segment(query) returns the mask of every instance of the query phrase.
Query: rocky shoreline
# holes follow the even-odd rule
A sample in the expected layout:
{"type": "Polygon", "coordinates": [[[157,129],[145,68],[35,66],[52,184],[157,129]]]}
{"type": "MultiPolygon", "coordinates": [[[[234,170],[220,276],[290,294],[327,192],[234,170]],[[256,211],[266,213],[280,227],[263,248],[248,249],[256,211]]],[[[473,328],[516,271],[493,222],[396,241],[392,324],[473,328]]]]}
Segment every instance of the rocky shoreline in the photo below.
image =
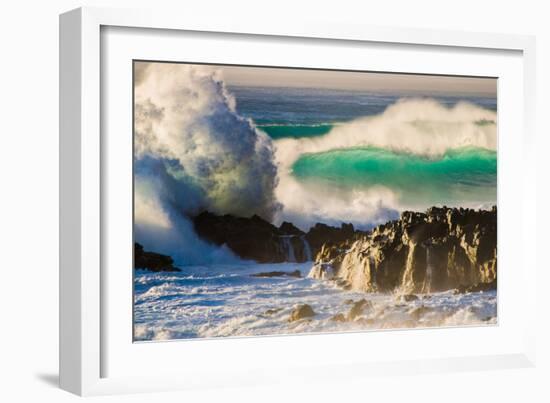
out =
{"type": "Polygon", "coordinates": [[[278,227],[256,215],[249,218],[226,215],[218,215],[208,212],[203,212],[194,218],[193,222],[195,230],[200,237],[219,246],[225,245],[241,258],[247,260],[253,260],[259,263],[272,263],[293,262],[300,263],[313,260],[324,245],[334,245],[354,240],[366,234],[366,232],[355,230],[352,224],[343,223],[340,227],[333,227],[319,222],[306,233],[289,222],[284,222],[278,227]]]}
{"type": "Polygon", "coordinates": [[[450,290],[460,292],[496,290],[497,266],[497,217],[496,206],[487,211],[457,208],[433,207],[424,213],[404,211],[398,219],[377,227],[361,238],[330,246],[326,244],[317,255],[309,277],[333,281],[344,289],[368,292],[398,292],[402,294],[427,293],[450,290]]]}
{"type": "MultiPolygon", "coordinates": [[[[398,219],[378,226],[370,231],[358,231],[350,224],[343,223],[340,228],[318,223],[307,232],[302,231],[291,223],[285,221],[278,227],[256,215],[249,218],[203,212],[195,217],[193,221],[197,234],[206,241],[218,245],[224,245],[241,258],[262,263],[302,262],[313,261],[313,266],[307,277],[335,282],[342,289],[367,292],[398,292],[403,295],[451,290],[458,292],[484,291],[496,289],[497,265],[497,212],[495,206],[490,210],[476,210],[460,208],[433,207],[424,212],[404,211],[398,219]]],[[[135,244],[135,268],[156,271],[179,271],[171,257],[152,252],[144,252],[142,245],[135,244]]],[[[263,277],[287,276],[299,277],[299,272],[275,272],[257,274],[263,277]]]]}
{"type": "Polygon", "coordinates": [[[155,252],[145,251],[142,245],[136,242],[134,245],[134,269],[139,270],[146,270],[154,272],[179,272],[182,270],[176,267],[175,268],[173,259],[169,256],[161,254],[155,252]]]}

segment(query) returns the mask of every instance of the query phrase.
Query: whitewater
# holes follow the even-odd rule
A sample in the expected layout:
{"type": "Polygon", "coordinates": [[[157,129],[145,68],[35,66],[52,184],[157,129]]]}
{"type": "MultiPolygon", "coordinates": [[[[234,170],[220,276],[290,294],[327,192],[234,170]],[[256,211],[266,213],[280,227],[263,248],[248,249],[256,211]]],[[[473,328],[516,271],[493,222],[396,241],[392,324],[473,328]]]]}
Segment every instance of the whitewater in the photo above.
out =
{"type": "Polygon", "coordinates": [[[311,262],[306,263],[215,265],[186,267],[183,273],[159,273],[137,272],[134,281],[135,294],[134,315],[135,320],[134,337],[136,341],[295,334],[304,332],[313,333],[362,331],[388,329],[444,327],[497,324],[497,300],[496,291],[461,294],[455,294],[451,291],[431,294],[418,294],[419,299],[411,302],[404,301],[400,295],[356,292],[343,290],[335,286],[333,282],[315,280],[306,277],[311,267],[311,262]],[[373,305],[353,321],[343,322],[333,321],[332,317],[338,314],[347,314],[351,307],[351,301],[355,302],[367,298],[373,305]],[[308,303],[316,314],[312,319],[293,322],[287,321],[295,305],[308,303]],[[302,278],[279,277],[275,278],[252,278],[252,274],[272,270],[288,271],[301,270],[302,278]]]}
{"type": "Polygon", "coordinates": [[[134,338],[138,341],[215,337],[330,332],[423,327],[495,324],[497,315],[496,292],[457,294],[450,292],[420,295],[418,300],[406,302],[399,295],[359,293],[338,288],[334,283],[306,278],[313,263],[259,264],[241,261],[227,247],[212,245],[196,235],[191,218],[204,211],[247,217],[256,214],[276,225],[288,221],[305,231],[318,222],[338,226],[344,221],[365,230],[398,217],[403,210],[423,210],[434,205],[482,208],[496,204],[497,162],[497,114],[495,97],[456,97],[439,95],[397,94],[291,88],[228,87],[219,71],[210,67],[165,63],[135,65],[134,236],[146,249],[171,256],[182,273],[134,272],[134,338]],[[355,320],[341,323],[331,320],[332,316],[349,311],[349,302],[367,298],[373,306],[355,320]],[[287,321],[296,304],[310,304],[316,314],[311,320],[287,321]],[[251,275],[258,272],[300,270],[302,277],[257,278],[251,275]]]}

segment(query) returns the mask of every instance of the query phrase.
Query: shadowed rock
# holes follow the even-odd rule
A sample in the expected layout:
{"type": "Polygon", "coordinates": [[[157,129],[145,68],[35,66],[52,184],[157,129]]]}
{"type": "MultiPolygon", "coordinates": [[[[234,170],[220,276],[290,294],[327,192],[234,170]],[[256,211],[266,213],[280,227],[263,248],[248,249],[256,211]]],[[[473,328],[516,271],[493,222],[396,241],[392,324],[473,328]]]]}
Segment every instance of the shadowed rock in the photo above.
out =
{"type": "Polygon", "coordinates": [[[170,256],[164,255],[157,253],[153,252],[145,251],[142,245],[138,243],[134,243],[134,268],[137,269],[147,270],[155,272],[180,272],[181,270],[173,265],[174,261],[170,256]]]}
{"type": "Polygon", "coordinates": [[[249,260],[254,260],[260,263],[303,262],[313,259],[323,244],[335,244],[347,240],[351,240],[362,232],[354,230],[352,224],[343,224],[340,228],[328,226],[324,224],[316,224],[307,234],[289,222],[284,222],[278,227],[256,215],[249,217],[238,217],[231,215],[218,215],[208,212],[204,212],[193,218],[194,228],[199,236],[209,242],[219,245],[225,245],[241,258],[249,260]]]}
{"type": "Polygon", "coordinates": [[[291,277],[300,278],[301,274],[299,270],[297,270],[290,272],[280,271],[276,271],[257,273],[250,275],[253,277],[282,277],[286,276],[287,277],[291,277]]]}

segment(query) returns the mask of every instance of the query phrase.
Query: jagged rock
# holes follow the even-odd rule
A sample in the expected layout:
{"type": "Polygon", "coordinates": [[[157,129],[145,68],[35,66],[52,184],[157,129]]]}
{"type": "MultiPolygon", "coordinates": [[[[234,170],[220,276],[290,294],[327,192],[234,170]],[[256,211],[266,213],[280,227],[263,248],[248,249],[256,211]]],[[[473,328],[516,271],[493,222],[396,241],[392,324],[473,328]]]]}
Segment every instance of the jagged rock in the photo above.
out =
{"type": "Polygon", "coordinates": [[[301,277],[301,274],[299,270],[297,270],[290,272],[280,271],[276,271],[257,273],[250,275],[253,277],[283,277],[283,276],[299,278],[301,277]]]}
{"type": "Polygon", "coordinates": [[[228,215],[219,216],[208,212],[204,212],[193,218],[194,226],[197,233],[201,238],[218,245],[225,245],[241,258],[251,260],[255,260],[261,263],[274,262],[282,262],[286,260],[286,256],[283,250],[280,237],[287,234],[282,232],[277,228],[257,215],[247,218],[228,215]]]}
{"type": "MultiPolygon", "coordinates": [[[[490,210],[476,210],[460,208],[449,208],[445,207],[431,207],[426,213],[406,211],[401,214],[400,218],[378,226],[364,235],[356,232],[352,237],[339,243],[326,243],[321,246],[315,260],[316,264],[330,265],[334,281],[343,288],[369,292],[392,292],[397,290],[405,294],[434,292],[454,289],[462,285],[466,288],[479,284],[491,283],[496,280],[497,270],[496,238],[497,226],[497,212],[495,206],[490,210]]],[[[314,278],[322,278],[322,271],[318,269],[309,274],[314,278]]]]}
{"type": "Polygon", "coordinates": [[[329,264],[318,263],[313,266],[313,267],[308,275],[308,277],[313,278],[327,280],[333,279],[334,275],[334,272],[331,265],[329,264]]]}
{"type": "Polygon", "coordinates": [[[292,235],[301,236],[306,234],[291,223],[286,221],[279,226],[279,230],[283,233],[287,235],[292,235]]]}
{"type": "Polygon", "coordinates": [[[208,212],[202,212],[193,219],[195,230],[200,237],[217,245],[225,245],[241,258],[249,260],[254,260],[261,263],[302,262],[312,260],[319,251],[321,246],[328,243],[332,244],[352,239],[361,232],[355,231],[352,224],[342,224],[341,228],[333,227],[322,224],[317,224],[306,234],[291,223],[285,221],[278,227],[256,215],[249,217],[238,217],[231,215],[218,215],[208,212]]]}
{"type": "Polygon", "coordinates": [[[174,261],[170,256],[164,255],[157,253],[153,252],[145,251],[142,245],[136,242],[134,245],[134,268],[137,269],[147,270],[155,272],[180,272],[181,270],[173,265],[174,261]]]}
{"type": "Polygon", "coordinates": [[[330,318],[331,321],[338,322],[345,322],[346,320],[345,314],[339,313],[330,318]]]}
{"type": "Polygon", "coordinates": [[[289,320],[287,321],[291,322],[306,318],[309,318],[315,316],[315,313],[309,304],[302,304],[294,308],[290,315],[289,320]]]}
{"type": "Polygon", "coordinates": [[[348,314],[348,320],[353,320],[357,317],[363,314],[363,313],[366,309],[371,307],[372,305],[370,302],[365,299],[361,299],[353,304],[348,314]]]}
{"type": "Polygon", "coordinates": [[[330,226],[320,223],[318,223],[311,228],[305,236],[315,255],[320,251],[322,246],[326,244],[340,244],[347,241],[353,241],[355,237],[364,233],[360,231],[356,231],[351,223],[347,224],[343,223],[340,228],[330,226]]]}

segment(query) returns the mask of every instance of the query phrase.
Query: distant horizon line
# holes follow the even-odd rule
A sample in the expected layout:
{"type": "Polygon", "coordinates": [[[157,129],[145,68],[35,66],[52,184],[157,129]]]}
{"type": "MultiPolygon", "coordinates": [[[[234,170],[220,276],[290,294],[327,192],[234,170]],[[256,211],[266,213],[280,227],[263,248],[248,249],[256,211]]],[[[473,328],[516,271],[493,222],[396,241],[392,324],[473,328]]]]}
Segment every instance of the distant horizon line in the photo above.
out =
{"type": "Polygon", "coordinates": [[[473,92],[450,92],[433,90],[433,91],[414,90],[414,89],[409,90],[379,89],[375,90],[328,87],[301,86],[269,85],[236,84],[226,82],[226,87],[231,88],[271,89],[288,89],[292,90],[297,89],[305,89],[321,91],[348,92],[372,94],[407,95],[411,94],[422,97],[427,97],[434,95],[452,97],[463,97],[488,98],[497,100],[497,94],[484,92],[475,93],[473,92]]]}

